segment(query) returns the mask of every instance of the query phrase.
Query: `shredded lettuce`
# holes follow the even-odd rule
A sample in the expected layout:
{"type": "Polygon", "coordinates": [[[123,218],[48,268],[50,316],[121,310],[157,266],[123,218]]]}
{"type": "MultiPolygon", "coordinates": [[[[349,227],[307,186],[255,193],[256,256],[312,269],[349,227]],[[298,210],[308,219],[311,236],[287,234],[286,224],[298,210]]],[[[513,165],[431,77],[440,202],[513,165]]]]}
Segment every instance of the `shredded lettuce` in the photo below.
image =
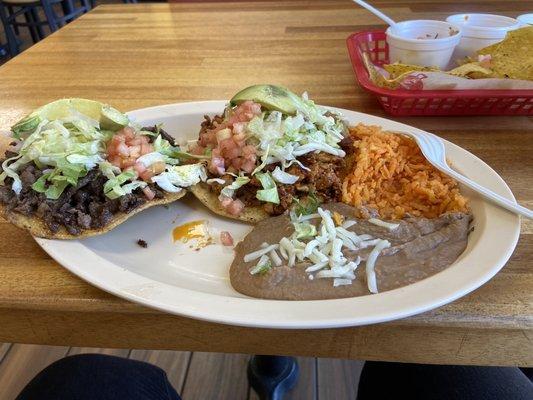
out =
{"type": "Polygon", "coordinates": [[[147,168],[157,162],[166,162],[168,158],[168,157],[163,154],[156,151],[153,152],[149,153],[148,153],[141,156],[135,161],[142,164],[147,168]]]}
{"type": "MultiPolygon", "coordinates": [[[[98,121],[71,108],[67,117],[50,121],[43,118],[32,132],[28,132],[16,157],[5,160],[2,164],[3,171],[0,175],[0,185],[4,184],[6,178],[13,179],[12,190],[18,194],[23,190],[19,172],[24,165],[32,163],[45,172],[32,186],[33,190],[45,194],[47,199],[58,199],[69,185],[77,185],[79,179],[86,175],[91,169],[98,168],[108,180],[104,185],[104,194],[109,198],[114,199],[130,193],[137,189],[146,187],[148,183],[138,180],[137,173],[132,170],[124,171],[105,160],[106,154],[106,144],[116,132],[101,129],[98,121]]],[[[188,165],[177,167],[182,158],[196,158],[196,156],[182,152],[179,147],[173,146],[158,133],[153,143],[154,151],[139,157],[136,161],[141,163],[147,168],[157,162],[165,162],[166,171],[153,178],[153,182],[165,190],[171,192],[179,191],[181,187],[187,187],[207,178],[203,165],[188,165]]]]}
{"type": "Polygon", "coordinates": [[[113,178],[108,180],[104,185],[104,194],[109,198],[114,199],[122,196],[127,194],[123,187],[121,187],[126,181],[135,179],[137,176],[135,172],[131,170],[123,172],[113,178]]]}
{"type": "Polygon", "coordinates": [[[185,164],[187,165],[175,166],[167,166],[166,171],[156,176],[152,177],[152,182],[156,183],[159,187],[168,192],[175,193],[181,191],[183,188],[191,186],[207,179],[205,168],[202,164],[185,164]]]}
{"type": "Polygon", "coordinates": [[[271,262],[267,257],[266,260],[262,258],[259,263],[255,266],[249,269],[250,274],[254,275],[259,274],[259,275],[263,275],[267,273],[272,269],[272,264],[271,262]]]}
{"type": "Polygon", "coordinates": [[[296,116],[287,116],[277,111],[265,112],[253,118],[247,125],[248,143],[256,146],[261,163],[252,173],[252,176],[262,171],[267,164],[280,163],[283,170],[298,157],[311,152],[324,152],[341,157],[345,157],[345,152],[340,148],[339,143],[345,135],[346,127],[338,115],[322,107],[316,105],[304,94],[301,98],[297,96],[293,99],[297,109],[296,116]]]}
{"type": "Polygon", "coordinates": [[[272,177],[269,173],[259,173],[255,175],[260,182],[261,182],[263,189],[257,191],[256,198],[262,201],[274,203],[275,204],[279,204],[280,202],[278,191],[275,183],[272,177]]]}
{"type": "Polygon", "coordinates": [[[117,167],[106,161],[104,161],[99,164],[99,168],[103,175],[107,177],[108,179],[112,179],[121,172],[120,168],[117,167]]]}
{"type": "Polygon", "coordinates": [[[320,204],[319,200],[314,193],[310,193],[308,196],[303,199],[297,200],[299,199],[294,199],[294,205],[292,209],[296,216],[308,215],[316,213],[318,208],[320,204]]]}
{"type": "Polygon", "coordinates": [[[177,146],[173,146],[165,139],[160,135],[156,137],[153,143],[154,151],[163,155],[166,156],[165,163],[175,165],[179,164],[179,160],[186,159],[211,159],[210,155],[196,155],[188,153],[183,151],[177,146]]]}
{"type": "Polygon", "coordinates": [[[293,184],[297,182],[299,178],[298,176],[290,174],[284,171],[283,171],[278,167],[276,167],[272,173],[272,176],[277,182],[285,184],[293,184]]]}
{"type": "Polygon", "coordinates": [[[311,224],[307,222],[298,223],[294,222],[296,223],[293,223],[295,230],[296,235],[296,239],[302,239],[314,237],[317,235],[317,231],[315,225],[311,224]]]}
{"type": "Polygon", "coordinates": [[[57,199],[68,185],[76,185],[79,178],[86,175],[88,171],[103,161],[102,154],[105,149],[106,134],[99,131],[97,121],[86,116],[77,111],[72,109],[68,118],[51,121],[45,120],[41,121],[34,131],[23,142],[17,160],[6,160],[3,164],[4,173],[0,177],[1,182],[7,175],[13,179],[13,190],[18,194],[22,188],[18,172],[22,165],[33,162],[41,169],[49,168],[53,170],[50,174],[45,175],[36,186],[39,191],[46,194],[48,199],[57,199]]]}
{"type": "Polygon", "coordinates": [[[33,183],[32,188],[34,190],[40,193],[44,193],[45,192],[47,187],[46,183],[48,178],[50,175],[50,173],[46,173],[41,176],[37,181],[33,183]]]}
{"type": "Polygon", "coordinates": [[[0,176],[0,183],[3,184],[6,177],[9,177],[13,179],[12,190],[18,195],[22,189],[22,184],[21,180],[19,176],[16,172],[19,166],[27,162],[27,159],[23,156],[18,155],[14,157],[6,159],[2,164],[3,173],[0,176]],[[15,161],[11,164],[10,163],[11,161],[15,161]]]}
{"type": "Polygon", "coordinates": [[[250,178],[242,176],[238,176],[231,184],[224,187],[221,191],[221,192],[220,196],[229,197],[229,198],[233,198],[235,191],[237,190],[246,184],[250,182],[250,178]]]}

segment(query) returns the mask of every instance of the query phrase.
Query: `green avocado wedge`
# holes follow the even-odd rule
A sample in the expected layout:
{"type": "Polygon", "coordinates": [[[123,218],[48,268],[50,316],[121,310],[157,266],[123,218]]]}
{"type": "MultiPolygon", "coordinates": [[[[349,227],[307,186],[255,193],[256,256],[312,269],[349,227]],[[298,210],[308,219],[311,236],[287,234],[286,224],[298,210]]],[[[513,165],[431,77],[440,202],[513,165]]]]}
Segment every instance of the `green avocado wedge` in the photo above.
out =
{"type": "Polygon", "coordinates": [[[47,104],[37,109],[11,127],[13,134],[17,137],[25,133],[34,131],[43,120],[48,120],[50,121],[67,117],[71,115],[71,110],[73,109],[93,119],[99,121],[101,129],[107,130],[116,131],[121,129],[129,124],[129,120],[127,116],[114,108],[108,105],[92,100],[77,98],[71,98],[69,99],[61,99],[47,104]]]}
{"type": "Polygon", "coordinates": [[[255,85],[246,88],[237,93],[230,101],[230,105],[238,105],[246,101],[253,101],[260,104],[267,109],[271,111],[279,111],[285,114],[292,115],[296,114],[297,110],[303,107],[303,100],[298,96],[286,88],[274,85],[255,85]]]}

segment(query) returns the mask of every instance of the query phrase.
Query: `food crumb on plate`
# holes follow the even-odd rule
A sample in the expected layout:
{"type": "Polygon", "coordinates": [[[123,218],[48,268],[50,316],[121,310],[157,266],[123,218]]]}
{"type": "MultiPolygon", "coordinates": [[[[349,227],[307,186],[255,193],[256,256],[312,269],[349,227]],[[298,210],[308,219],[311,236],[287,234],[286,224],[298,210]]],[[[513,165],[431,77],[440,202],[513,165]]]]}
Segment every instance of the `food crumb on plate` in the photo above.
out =
{"type": "Polygon", "coordinates": [[[220,234],[220,240],[223,246],[232,246],[234,245],[234,241],[232,236],[229,232],[225,231],[221,231],[220,234]]]}
{"type": "Polygon", "coordinates": [[[137,242],[138,245],[143,248],[147,248],[148,247],[148,243],[144,240],[142,239],[138,239],[137,242]]]}

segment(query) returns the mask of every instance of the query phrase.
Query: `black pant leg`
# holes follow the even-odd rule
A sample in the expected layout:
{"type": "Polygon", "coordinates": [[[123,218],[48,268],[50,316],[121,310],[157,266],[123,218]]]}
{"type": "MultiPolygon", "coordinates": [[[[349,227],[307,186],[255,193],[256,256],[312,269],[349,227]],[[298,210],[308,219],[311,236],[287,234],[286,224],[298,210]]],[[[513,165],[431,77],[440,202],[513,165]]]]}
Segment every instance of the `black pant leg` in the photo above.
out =
{"type": "Polygon", "coordinates": [[[16,400],[113,400],[117,399],[138,400],[180,400],[179,396],[167,380],[166,374],[162,369],[147,363],[107,355],[89,354],[83,354],[64,358],[52,364],[39,373],[24,389],[18,396],[16,400]]]}
{"type": "Polygon", "coordinates": [[[366,362],[361,374],[357,400],[395,399],[424,400],[533,400],[533,385],[529,380],[518,368],[428,365],[376,362],[366,362]]]}

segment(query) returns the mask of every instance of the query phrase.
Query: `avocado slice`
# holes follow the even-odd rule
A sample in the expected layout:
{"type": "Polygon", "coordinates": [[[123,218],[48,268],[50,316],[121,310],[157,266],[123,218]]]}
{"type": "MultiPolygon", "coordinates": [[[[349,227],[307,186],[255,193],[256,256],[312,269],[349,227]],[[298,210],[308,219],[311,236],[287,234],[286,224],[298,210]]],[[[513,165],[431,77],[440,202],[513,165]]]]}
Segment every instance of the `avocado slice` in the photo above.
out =
{"type": "Polygon", "coordinates": [[[303,106],[303,102],[301,98],[286,88],[274,85],[255,85],[246,88],[237,93],[230,101],[230,105],[237,105],[247,101],[253,101],[260,104],[267,109],[271,111],[279,111],[285,114],[292,115],[296,114],[296,111],[303,106]]]}
{"type": "Polygon", "coordinates": [[[119,111],[108,105],[92,100],[77,98],[71,98],[69,99],[61,99],[47,104],[39,108],[15,124],[11,129],[15,136],[19,136],[24,133],[31,132],[44,120],[53,120],[68,117],[71,113],[72,108],[89,117],[99,121],[101,129],[116,131],[121,129],[129,124],[129,120],[127,116],[119,111]]]}

